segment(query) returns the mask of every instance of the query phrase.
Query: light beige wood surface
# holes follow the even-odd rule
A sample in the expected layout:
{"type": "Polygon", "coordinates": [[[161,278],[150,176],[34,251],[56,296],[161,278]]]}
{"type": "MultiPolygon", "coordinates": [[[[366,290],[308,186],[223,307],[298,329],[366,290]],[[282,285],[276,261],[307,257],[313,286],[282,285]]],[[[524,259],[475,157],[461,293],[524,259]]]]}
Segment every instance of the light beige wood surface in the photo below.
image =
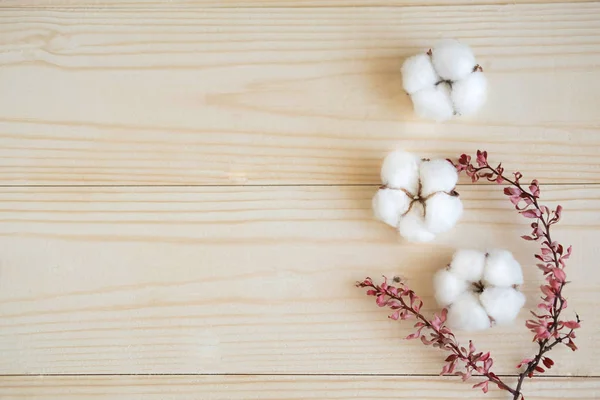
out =
{"type": "MultiPolygon", "coordinates": [[[[0,395],[0,399],[282,399],[450,399],[483,397],[458,379],[437,377],[444,353],[401,339],[410,332],[409,325],[394,322],[352,283],[366,276],[402,274],[424,298],[427,312],[435,311],[430,284],[433,272],[447,263],[455,248],[505,247],[513,251],[525,269],[527,303],[515,326],[459,337],[493,353],[496,371],[514,380],[516,362],[536,351],[524,322],[538,301],[541,278],[531,258],[536,246],[518,238],[529,230],[497,186],[459,186],[467,210],[460,226],[431,245],[407,245],[393,230],[374,220],[369,209],[383,155],[400,146],[424,156],[451,157],[485,147],[494,159],[543,182],[542,195],[551,205],[564,205],[564,220],[556,227],[555,238],[575,247],[569,266],[568,313],[580,313],[584,323],[578,337],[579,353],[557,348],[551,376],[526,382],[526,399],[599,399],[600,353],[595,342],[599,334],[600,236],[600,3],[580,1],[425,0],[231,0],[125,0],[0,0],[0,395]],[[398,71],[403,59],[450,35],[473,46],[491,82],[488,104],[476,117],[438,124],[415,120],[398,71]]],[[[506,400],[505,394],[494,389],[486,398],[506,400]]]]}
{"type": "MultiPolygon", "coordinates": [[[[195,400],[199,399],[214,400],[293,400],[302,399],[321,400],[374,399],[385,398],[418,400],[447,399],[508,399],[503,393],[493,389],[483,398],[481,392],[464,390],[466,384],[451,378],[427,377],[394,377],[348,376],[337,377],[297,376],[256,377],[240,376],[167,377],[161,376],[143,377],[0,377],[0,395],[4,393],[5,398],[33,398],[43,400],[79,399],[83,400],[96,399],[126,400],[149,399],[195,400]]],[[[530,381],[527,392],[527,399],[539,400],[546,399],[597,399],[600,395],[600,383],[598,378],[582,379],[553,378],[530,381]]]]}
{"type": "MultiPolygon", "coordinates": [[[[0,245],[3,250],[0,286],[1,374],[44,373],[327,373],[438,373],[444,355],[417,342],[403,342],[411,327],[388,320],[384,311],[352,284],[366,276],[403,274],[423,297],[429,310],[434,311],[430,282],[433,273],[448,263],[454,247],[486,248],[492,246],[511,248],[525,267],[527,308],[536,307],[541,279],[532,257],[534,246],[518,238],[527,231],[527,221],[513,212],[500,187],[462,187],[466,211],[462,224],[433,245],[408,245],[399,240],[395,230],[373,220],[369,203],[375,187],[260,187],[252,188],[5,188],[0,191],[0,245]]],[[[564,219],[556,233],[556,240],[568,240],[576,248],[568,272],[572,282],[567,291],[572,311],[577,311],[585,322],[578,341],[584,352],[576,354],[565,348],[557,351],[558,364],[552,373],[570,375],[599,375],[599,353],[594,341],[600,321],[596,311],[600,275],[596,272],[597,234],[600,223],[600,186],[560,186],[541,189],[546,198],[565,207],[564,219]]],[[[498,328],[492,333],[471,334],[479,347],[493,351],[497,364],[497,373],[516,373],[515,364],[535,349],[524,323],[529,313],[524,309],[515,327],[498,328]]]]}
{"type": "Polygon", "coordinates": [[[566,3],[510,6],[455,6],[362,8],[239,9],[123,10],[116,8],[45,10],[11,9],[0,13],[0,134],[0,178],[4,184],[30,185],[135,184],[377,184],[380,159],[393,147],[404,147],[424,155],[449,157],[484,146],[498,157],[545,182],[578,183],[599,182],[600,116],[597,103],[600,84],[600,3],[566,3]],[[414,119],[408,97],[402,91],[399,70],[403,58],[426,48],[443,36],[455,36],[472,45],[488,75],[492,89],[485,109],[476,117],[443,124],[428,123],[414,119]]]}
{"type": "MultiPolygon", "coordinates": [[[[454,5],[475,6],[491,4],[504,5],[527,4],[548,4],[566,2],[562,0],[434,0],[430,1],[426,0],[165,0],[126,0],[122,1],[116,0],[1,0],[0,7],[38,8],[79,8],[102,7],[137,8],[163,8],[186,7],[235,8],[239,7],[250,8],[264,8],[283,7],[287,8],[308,7],[333,7],[337,8],[358,7],[424,6],[445,6],[454,5]]],[[[570,3],[580,3],[593,2],[593,0],[569,0],[570,3]]]]}

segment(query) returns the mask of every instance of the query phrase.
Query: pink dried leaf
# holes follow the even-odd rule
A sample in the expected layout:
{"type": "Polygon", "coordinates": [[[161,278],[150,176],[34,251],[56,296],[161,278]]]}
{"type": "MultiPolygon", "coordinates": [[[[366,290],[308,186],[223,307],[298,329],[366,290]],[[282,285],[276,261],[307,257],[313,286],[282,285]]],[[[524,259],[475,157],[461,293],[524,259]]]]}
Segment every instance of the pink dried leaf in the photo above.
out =
{"type": "Polygon", "coordinates": [[[489,358],[484,361],[484,370],[487,374],[491,368],[493,364],[493,359],[489,358]]]}
{"type": "Polygon", "coordinates": [[[511,203],[515,206],[518,206],[522,199],[518,196],[510,196],[509,199],[511,203]]]}
{"type": "Polygon", "coordinates": [[[536,209],[532,209],[530,210],[526,210],[521,212],[520,214],[527,218],[539,218],[541,215],[540,211],[536,209]]]}
{"type": "Polygon", "coordinates": [[[448,309],[447,308],[443,308],[441,311],[440,320],[441,318],[442,323],[445,323],[447,319],[448,311],[448,309]]]}
{"type": "Polygon", "coordinates": [[[570,329],[576,329],[580,328],[580,323],[576,321],[567,321],[562,323],[564,326],[570,329]]]}
{"type": "Polygon", "coordinates": [[[441,376],[444,375],[448,374],[450,371],[450,364],[447,364],[443,366],[442,370],[439,375],[441,376]]]}
{"type": "Polygon", "coordinates": [[[482,388],[480,389],[484,392],[482,393],[487,393],[489,389],[488,387],[489,383],[489,381],[486,381],[473,385],[473,388],[482,388]]]}
{"type": "Polygon", "coordinates": [[[513,187],[505,187],[503,191],[505,195],[511,196],[515,195],[519,196],[522,192],[519,188],[513,187]]]}
{"type": "Polygon", "coordinates": [[[518,364],[516,368],[520,368],[524,365],[528,365],[529,363],[533,361],[533,359],[527,358],[525,358],[518,364]]]}
{"type": "Polygon", "coordinates": [[[563,207],[560,205],[558,205],[554,213],[555,213],[557,220],[561,218],[563,207]]]}
{"type": "Polygon", "coordinates": [[[468,371],[466,372],[458,372],[457,375],[461,376],[461,378],[463,382],[466,381],[471,377],[471,373],[468,371]]]}
{"type": "Polygon", "coordinates": [[[469,341],[469,355],[473,354],[476,350],[476,349],[472,341],[469,341]]]}
{"type": "Polygon", "coordinates": [[[568,343],[566,343],[566,346],[570,348],[572,351],[576,351],[578,349],[574,342],[571,340],[570,339],[568,343]]]}
{"type": "Polygon", "coordinates": [[[566,274],[562,269],[558,268],[554,268],[553,267],[552,272],[557,280],[561,282],[565,282],[566,278],[566,274]]]}
{"type": "Polygon", "coordinates": [[[529,189],[532,195],[537,198],[538,197],[539,197],[540,192],[539,188],[538,181],[534,179],[531,183],[529,187],[529,189]]]}
{"type": "Polygon", "coordinates": [[[422,337],[421,335],[421,341],[426,345],[430,345],[434,343],[436,341],[434,340],[427,340],[424,334],[422,337]]]}
{"type": "Polygon", "coordinates": [[[572,252],[572,246],[570,246],[567,249],[567,253],[561,257],[563,258],[561,259],[567,259],[571,256],[572,252]]]}
{"type": "Polygon", "coordinates": [[[487,151],[483,151],[477,150],[477,163],[479,167],[483,167],[487,165],[487,151]]]}

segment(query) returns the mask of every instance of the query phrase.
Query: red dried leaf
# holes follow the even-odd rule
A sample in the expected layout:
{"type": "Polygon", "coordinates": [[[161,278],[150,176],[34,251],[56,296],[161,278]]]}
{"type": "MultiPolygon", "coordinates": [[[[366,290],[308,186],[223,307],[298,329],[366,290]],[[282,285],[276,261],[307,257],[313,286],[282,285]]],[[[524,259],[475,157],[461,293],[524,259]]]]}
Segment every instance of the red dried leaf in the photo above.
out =
{"type": "Polygon", "coordinates": [[[454,354],[450,355],[445,359],[445,362],[452,362],[458,359],[458,355],[454,354]]]}
{"type": "Polygon", "coordinates": [[[462,165],[469,165],[471,161],[471,157],[470,155],[462,154],[459,158],[458,162],[462,165]]]}
{"type": "Polygon", "coordinates": [[[549,370],[554,364],[553,360],[547,357],[544,357],[542,360],[543,363],[549,370]]]}

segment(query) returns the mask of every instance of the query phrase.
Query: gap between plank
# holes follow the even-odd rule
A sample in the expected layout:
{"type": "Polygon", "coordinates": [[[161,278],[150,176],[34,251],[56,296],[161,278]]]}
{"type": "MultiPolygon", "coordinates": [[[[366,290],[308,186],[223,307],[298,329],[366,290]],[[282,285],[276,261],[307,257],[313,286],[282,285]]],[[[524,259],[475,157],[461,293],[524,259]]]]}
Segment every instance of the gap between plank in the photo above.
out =
{"type": "MultiPolygon", "coordinates": [[[[80,373],[51,373],[47,374],[0,374],[0,378],[3,377],[88,377],[92,376],[97,377],[123,377],[146,376],[241,376],[248,377],[255,376],[266,377],[270,376],[289,377],[416,377],[423,378],[440,377],[440,374],[392,374],[384,373],[380,374],[374,373],[367,373],[363,374],[357,373],[282,373],[80,373]]],[[[540,375],[535,378],[572,378],[595,379],[600,378],[600,375],[540,375]]],[[[499,374],[500,377],[518,377],[518,375],[506,374],[499,374]]],[[[473,375],[473,377],[479,377],[482,375],[473,375]]]]}
{"type": "MultiPolygon", "coordinates": [[[[182,188],[186,187],[193,188],[242,188],[247,187],[251,188],[260,187],[379,187],[382,183],[350,184],[295,184],[232,184],[231,185],[225,184],[113,184],[63,185],[59,184],[55,185],[0,185],[0,189],[3,188],[182,188]]],[[[596,182],[591,182],[559,183],[556,182],[552,183],[540,183],[540,186],[598,186],[600,183],[596,182]]],[[[456,187],[491,186],[511,186],[507,184],[498,185],[486,182],[480,183],[459,183],[456,187]]]]}

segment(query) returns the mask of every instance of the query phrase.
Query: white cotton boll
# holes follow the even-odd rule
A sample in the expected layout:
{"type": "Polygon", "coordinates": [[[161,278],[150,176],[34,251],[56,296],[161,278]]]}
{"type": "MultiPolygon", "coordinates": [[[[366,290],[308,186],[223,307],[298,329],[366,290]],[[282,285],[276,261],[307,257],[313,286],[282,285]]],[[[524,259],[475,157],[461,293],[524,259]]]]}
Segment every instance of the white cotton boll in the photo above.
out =
{"type": "Polygon", "coordinates": [[[467,288],[467,282],[461,279],[446,269],[442,269],[435,274],[433,279],[435,296],[437,302],[441,307],[445,307],[453,303],[467,288]]]}
{"type": "Polygon", "coordinates": [[[435,234],[445,232],[454,227],[462,215],[463,207],[461,200],[458,196],[453,196],[443,193],[439,193],[434,195],[426,201],[426,212],[425,225],[426,229],[435,234]]]}
{"type": "Polygon", "coordinates": [[[443,82],[432,87],[422,89],[410,95],[413,103],[413,107],[416,115],[422,118],[434,120],[439,122],[447,120],[453,117],[454,113],[454,110],[451,98],[450,88],[448,84],[443,82]]]}
{"type": "Polygon", "coordinates": [[[456,299],[449,309],[447,318],[448,326],[454,329],[468,331],[478,331],[490,328],[491,324],[489,317],[482,305],[480,303],[476,295],[471,292],[465,292],[456,299]]]}
{"type": "Polygon", "coordinates": [[[484,270],[483,277],[485,283],[494,286],[501,286],[506,287],[523,284],[523,273],[520,265],[514,258],[511,252],[504,250],[493,250],[489,252],[484,270]]]}
{"type": "Polygon", "coordinates": [[[406,59],[401,68],[404,89],[407,93],[411,94],[425,88],[434,86],[440,79],[433,67],[430,56],[427,54],[419,54],[406,59]]]}
{"type": "Polygon", "coordinates": [[[480,296],[480,301],[489,316],[498,324],[506,324],[514,321],[523,305],[525,304],[525,296],[520,292],[510,287],[487,287],[480,296]]]}
{"type": "Polygon", "coordinates": [[[452,273],[469,282],[477,282],[481,280],[483,276],[483,273],[486,261],[486,257],[485,253],[480,251],[467,249],[463,249],[455,252],[450,266],[452,273]]]}
{"type": "Polygon", "coordinates": [[[409,199],[405,193],[399,190],[389,189],[380,189],[373,198],[372,203],[374,214],[377,219],[385,223],[394,227],[398,227],[400,216],[408,209],[411,199],[409,199]]]}
{"type": "Polygon", "coordinates": [[[463,79],[453,83],[451,95],[455,110],[458,114],[467,116],[473,114],[478,111],[485,102],[487,94],[487,81],[483,73],[479,71],[477,71],[470,74],[463,79]]]}
{"type": "Polygon", "coordinates": [[[426,229],[423,215],[424,211],[421,203],[415,202],[408,213],[400,219],[398,227],[399,233],[407,240],[413,242],[429,242],[435,238],[434,234],[426,229]]]}
{"type": "Polygon", "coordinates": [[[436,192],[451,192],[456,186],[458,179],[458,174],[456,169],[449,161],[442,159],[438,159],[434,160],[421,162],[419,173],[422,185],[421,194],[424,197],[436,192]]]}
{"type": "Polygon", "coordinates": [[[438,43],[432,50],[432,61],[435,69],[441,78],[446,80],[455,81],[463,79],[469,75],[477,64],[473,53],[470,47],[453,39],[447,39],[438,43]]]}
{"type": "Polygon", "coordinates": [[[383,162],[381,170],[381,178],[383,183],[388,186],[394,188],[407,190],[415,195],[418,189],[419,169],[420,160],[414,155],[410,153],[398,150],[387,155],[383,162]]]}

